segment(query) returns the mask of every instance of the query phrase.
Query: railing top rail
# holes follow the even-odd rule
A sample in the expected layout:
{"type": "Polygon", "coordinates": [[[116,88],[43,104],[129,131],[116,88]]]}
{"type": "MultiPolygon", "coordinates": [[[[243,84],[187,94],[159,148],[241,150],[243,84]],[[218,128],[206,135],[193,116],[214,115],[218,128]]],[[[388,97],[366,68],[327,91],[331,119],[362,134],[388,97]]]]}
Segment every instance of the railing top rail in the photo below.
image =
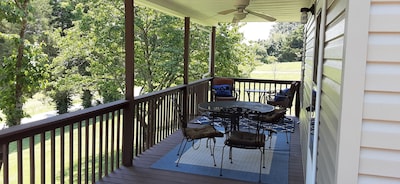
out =
{"type": "Polygon", "coordinates": [[[154,98],[175,92],[175,91],[183,89],[186,87],[188,87],[206,82],[210,81],[212,78],[210,77],[202,79],[192,82],[187,85],[180,85],[172,87],[158,91],[153,92],[138,96],[134,98],[134,100],[137,104],[138,103],[145,101],[149,98],[154,98]]]}
{"type": "Polygon", "coordinates": [[[123,108],[127,105],[129,101],[125,100],[119,100],[117,101],[92,107],[81,110],[52,117],[30,123],[20,125],[11,127],[0,131],[0,145],[5,143],[32,136],[43,132],[61,127],[96,116],[97,115],[102,114],[123,108]]]}
{"type": "Polygon", "coordinates": [[[286,84],[290,84],[294,81],[298,81],[296,80],[280,80],[264,79],[254,79],[238,78],[233,78],[235,81],[240,82],[262,82],[269,83],[286,84]]]}

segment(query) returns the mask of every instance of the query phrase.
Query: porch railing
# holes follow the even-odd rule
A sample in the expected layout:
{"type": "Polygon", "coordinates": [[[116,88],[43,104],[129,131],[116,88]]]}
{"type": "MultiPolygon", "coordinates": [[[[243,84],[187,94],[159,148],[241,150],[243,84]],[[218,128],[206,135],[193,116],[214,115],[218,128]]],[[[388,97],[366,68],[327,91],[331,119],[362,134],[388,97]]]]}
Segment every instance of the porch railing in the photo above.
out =
{"type": "Polygon", "coordinates": [[[180,128],[178,122],[178,118],[172,104],[174,98],[180,99],[184,96],[184,91],[187,90],[188,108],[188,117],[189,119],[197,115],[197,104],[208,100],[209,95],[208,94],[210,82],[209,78],[194,82],[188,85],[182,85],[164,90],[143,95],[136,98],[134,104],[135,109],[134,128],[134,155],[137,156],[147,149],[156,144],[180,128]]]}
{"type": "MultiPolygon", "coordinates": [[[[235,89],[239,91],[239,100],[244,101],[248,101],[265,103],[269,100],[273,100],[274,96],[282,89],[290,88],[290,86],[293,81],[287,80],[275,80],[255,79],[251,79],[235,78],[235,89]]],[[[298,117],[300,112],[300,87],[296,91],[296,95],[293,101],[293,105],[291,109],[289,109],[289,113],[298,117]]]]}
{"type": "Polygon", "coordinates": [[[114,102],[102,105],[34,122],[13,127],[0,131],[0,141],[3,165],[0,174],[2,183],[71,183],[91,183],[101,178],[120,166],[121,160],[122,138],[121,140],[123,110],[129,103],[124,100],[114,102]]]}
{"type": "MultiPolygon", "coordinates": [[[[177,98],[187,99],[187,118],[190,119],[198,115],[197,104],[203,102],[211,100],[210,91],[211,78],[206,78],[186,85],[182,85],[136,97],[134,101],[134,117],[133,121],[134,129],[130,135],[122,135],[123,119],[123,110],[129,106],[128,101],[122,100],[34,122],[13,127],[0,131],[0,150],[3,154],[1,158],[3,164],[0,171],[0,183],[46,183],[93,183],[121,166],[122,160],[122,136],[133,136],[133,156],[139,155],[180,128],[178,124],[177,117],[172,104],[172,99],[177,98]]],[[[273,93],[290,86],[291,81],[258,80],[250,79],[235,79],[235,87],[239,92],[239,100],[246,101],[257,101],[262,99],[259,91],[248,91],[248,89],[256,89],[273,93]]]]}

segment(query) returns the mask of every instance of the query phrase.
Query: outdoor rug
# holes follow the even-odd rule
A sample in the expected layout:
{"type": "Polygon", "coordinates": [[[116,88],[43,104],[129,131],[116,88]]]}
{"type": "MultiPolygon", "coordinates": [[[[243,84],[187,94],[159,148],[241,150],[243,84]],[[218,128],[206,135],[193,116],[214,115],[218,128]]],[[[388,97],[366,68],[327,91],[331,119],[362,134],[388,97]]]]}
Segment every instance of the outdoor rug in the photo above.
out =
{"type": "MultiPolygon", "coordinates": [[[[217,166],[214,167],[212,157],[209,148],[206,148],[206,139],[201,140],[196,142],[193,147],[191,143],[187,144],[185,151],[181,158],[179,165],[176,168],[176,162],[178,158],[177,153],[179,146],[178,145],[159,160],[152,165],[152,168],[202,175],[227,178],[251,182],[258,182],[260,158],[260,151],[257,149],[243,149],[233,148],[233,163],[230,163],[229,156],[229,147],[225,147],[224,154],[222,177],[220,175],[220,171],[223,143],[226,138],[217,138],[217,141],[215,149],[215,157],[217,166]]],[[[266,143],[265,157],[266,159],[266,168],[262,168],[262,183],[284,184],[288,183],[288,171],[289,149],[289,144],[286,143],[286,136],[285,132],[279,132],[273,135],[271,148],[269,150],[269,139],[266,143]]]]}

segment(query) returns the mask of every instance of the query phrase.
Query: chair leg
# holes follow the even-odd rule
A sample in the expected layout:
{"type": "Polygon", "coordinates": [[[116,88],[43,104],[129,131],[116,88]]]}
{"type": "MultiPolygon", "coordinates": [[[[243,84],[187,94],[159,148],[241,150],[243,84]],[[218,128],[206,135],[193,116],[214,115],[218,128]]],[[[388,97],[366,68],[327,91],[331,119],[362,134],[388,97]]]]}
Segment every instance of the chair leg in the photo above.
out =
{"type": "Polygon", "coordinates": [[[221,161],[220,168],[220,176],[222,176],[222,169],[223,165],[224,151],[225,146],[224,144],[222,151],[221,161]]]}
{"type": "Polygon", "coordinates": [[[181,142],[180,146],[178,150],[177,155],[178,157],[180,155],[180,151],[183,143],[185,139],[184,137],[181,142]]]}
{"type": "Polygon", "coordinates": [[[272,129],[269,129],[268,132],[268,136],[266,140],[267,142],[269,140],[270,141],[269,145],[269,149],[271,149],[272,143],[272,136],[274,132],[272,129]]]}
{"type": "Polygon", "coordinates": [[[229,158],[232,165],[233,161],[233,159],[232,156],[233,158],[232,154],[233,156],[232,151],[233,151],[232,147],[230,147],[229,156],[229,158]]]}
{"type": "Polygon", "coordinates": [[[288,135],[288,131],[286,129],[286,136],[287,144],[289,144],[288,135]]]}
{"type": "Polygon", "coordinates": [[[263,168],[266,168],[265,164],[266,166],[265,153],[265,147],[263,147],[262,153],[263,157],[262,162],[263,160],[263,168]]]}
{"type": "Polygon", "coordinates": [[[263,155],[264,153],[261,149],[260,147],[260,160],[259,175],[259,183],[261,183],[261,173],[262,169],[261,168],[263,164],[262,161],[263,163],[263,155]]]}
{"type": "MultiPolygon", "coordinates": [[[[179,155],[178,160],[176,164],[176,167],[178,167],[179,162],[186,147],[187,141],[185,141],[185,143],[182,149],[181,150],[182,142],[181,145],[178,151],[178,157],[179,155]]],[[[183,140],[182,141],[183,143],[183,140]]]]}
{"type": "Polygon", "coordinates": [[[216,139],[215,137],[213,138],[209,138],[208,137],[207,142],[210,140],[210,149],[211,155],[213,158],[214,166],[216,166],[215,155],[214,156],[215,151],[216,139]],[[214,145],[212,147],[211,142],[211,140],[210,139],[214,139],[213,140],[214,145]]]}

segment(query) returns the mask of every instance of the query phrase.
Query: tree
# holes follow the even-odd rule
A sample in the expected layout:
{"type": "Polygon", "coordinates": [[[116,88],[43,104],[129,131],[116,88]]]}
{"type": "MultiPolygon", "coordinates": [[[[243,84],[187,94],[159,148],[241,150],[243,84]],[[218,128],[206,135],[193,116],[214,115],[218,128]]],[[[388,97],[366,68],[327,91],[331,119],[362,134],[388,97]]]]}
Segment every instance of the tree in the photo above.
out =
{"type": "MultiPolygon", "coordinates": [[[[135,11],[136,15],[135,24],[135,67],[137,71],[135,73],[135,84],[143,87],[143,92],[150,92],[159,90],[182,83],[183,75],[183,43],[184,39],[183,20],[175,17],[168,16],[151,9],[136,6],[135,11]]],[[[216,75],[231,77],[238,77],[248,75],[249,71],[243,71],[241,66],[245,65],[254,67],[254,55],[247,46],[241,44],[244,38],[242,34],[238,32],[239,26],[228,24],[219,24],[217,28],[216,39],[216,55],[215,59],[216,75]]],[[[208,59],[209,51],[209,33],[205,32],[201,26],[196,24],[192,23],[190,33],[190,45],[189,80],[197,80],[207,73],[209,63],[208,59]]]]}
{"type": "Polygon", "coordinates": [[[167,16],[157,11],[148,8],[140,7],[135,7],[135,70],[135,84],[142,87],[143,92],[150,92],[164,89],[172,85],[182,76],[183,72],[183,20],[175,17],[167,16]]]}
{"type": "Polygon", "coordinates": [[[299,23],[291,22],[287,23],[276,23],[271,31],[269,38],[265,43],[268,56],[274,56],[278,62],[289,62],[296,61],[300,58],[303,45],[303,25],[299,23]]]}
{"type": "MultiPolygon", "coordinates": [[[[58,73],[53,72],[52,88],[48,88],[53,97],[63,97],[55,100],[62,104],[72,105],[70,103],[61,103],[70,97],[63,95],[56,95],[57,93],[74,95],[81,94],[82,104],[83,107],[90,107],[92,103],[92,97],[96,92],[102,97],[101,101],[105,103],[117,100],[123,98],[124,88],[124,36],[123,5],[121,1],[106,1],[87,2],[64,2],[62,7],[69,7],[68,11],[73,13],[70,19],[63,19],[53,18],[58,22],[67,22],[72,21],[69,27],[56,26],[58,31],[51,33],[52,40],[57,40],[57,46],[59,53],[53,62],[53,68],[57,68],[58,73]],[[67,84],[77,84],[81,85],[69,85],[67,84]],[[63,89],[62,91],[56,89],[63,89]]],[[[60,7],[60,5],[54,4],[54,7],[60,7]]],[[[63,23],[59,23],[58,25],[64,25],[63,23]]]]}
{"type": "Polygon", "coordinates": [[[0,108],[6,116],[6,124],[10,126],[21,124],[21,120],[25,115],[22,110],[23,104],[27,98],[45,86],[47,74],[48,59],[47,55],[43,53],[43,42],[39,42],[41,28],[35,26],[34,21],[42,21],[42,15],[47,12],[35,12],[29,0],[24,0],[16,1],[6,0],[0,2],[0,21],[5,21],[6,25],[1,30],[0,36],[2,48],[7,48],[10,50],[3,55],[2,54],[0,71],[1,75],[0,86],[3,95],[0,98],[0,108]],[[28,31],[33,34],[29,35],[26,34],[28,31]]]}

